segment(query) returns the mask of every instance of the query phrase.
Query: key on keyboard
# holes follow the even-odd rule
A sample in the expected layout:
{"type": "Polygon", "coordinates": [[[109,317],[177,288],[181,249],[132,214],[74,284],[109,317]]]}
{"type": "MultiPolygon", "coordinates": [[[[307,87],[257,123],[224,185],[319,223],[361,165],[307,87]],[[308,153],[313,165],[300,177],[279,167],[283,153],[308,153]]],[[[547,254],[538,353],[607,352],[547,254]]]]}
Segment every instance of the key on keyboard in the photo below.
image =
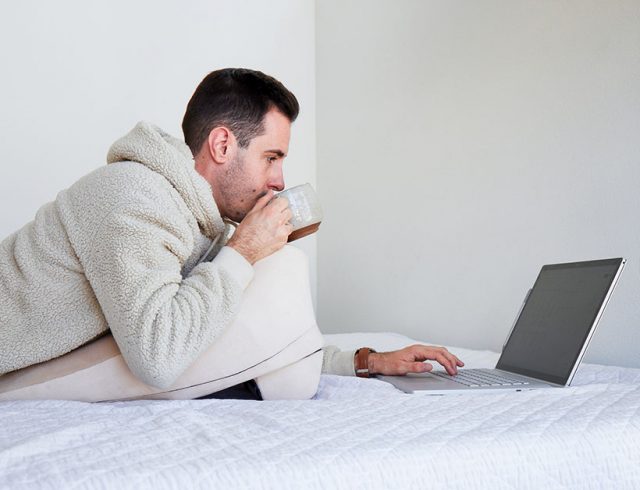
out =
{"type": "Polygon", "coordinates": [[[456,382],[471,387],[498,386],[512,386],[525,385],[529,384],[528,382],[514,377],[510,377],[494,371],[478,369],[467,369],[465,370],[459,370],[457,375],[451,376],[443,372],[432,372],[431,374],[438,377],[456,382]]]}

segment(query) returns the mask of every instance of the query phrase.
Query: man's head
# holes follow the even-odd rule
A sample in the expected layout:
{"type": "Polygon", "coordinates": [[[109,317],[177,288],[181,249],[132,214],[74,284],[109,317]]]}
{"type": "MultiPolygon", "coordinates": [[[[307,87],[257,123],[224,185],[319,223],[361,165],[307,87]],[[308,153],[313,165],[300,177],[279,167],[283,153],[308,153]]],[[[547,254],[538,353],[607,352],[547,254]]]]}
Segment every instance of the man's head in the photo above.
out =
{"type": "Polygon", "coordinates": [[[197,171],[211,184],[215,200],[222,214],[239,222],[253,206],[258,198],[270,189],[283,190],[282,163],[288,151],[291,124],[298,116],[299,106],[294,95],[275,79],[260,72],[246,69],[223,69],[211,73],[199,84],[188,105],[182,124],[185,140],[194,155],[197,171]]]}

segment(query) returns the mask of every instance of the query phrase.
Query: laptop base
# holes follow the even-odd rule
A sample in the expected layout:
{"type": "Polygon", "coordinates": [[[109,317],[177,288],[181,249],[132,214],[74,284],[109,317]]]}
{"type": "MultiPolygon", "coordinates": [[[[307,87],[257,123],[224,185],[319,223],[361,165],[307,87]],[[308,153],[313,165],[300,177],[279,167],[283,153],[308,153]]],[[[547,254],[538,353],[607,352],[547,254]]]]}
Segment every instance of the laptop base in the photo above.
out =
{"type": "Polygon", "coordinates": [[[446,375],[442,377],[429,373],[411,373],[404,376],[376,376],[376,378],[389,383],[405,393],[409,393],[420,392],[429,395],[443,395],[477,393],[476,394],[501,392],[508,391],[526,391],[535,389],[559,387],[560,386],[543,382],[536,379],[501,371],[496,369],[479,369],[459,370],[472,372],[477,371],[487,373],[495,372],[496,374],[507,375],[511,378],[517,378],[522,380],[523,384],[518,385],[516,384],[496,386],[466,386],[458,382],[454,381],[455,377],[446,375]]]}

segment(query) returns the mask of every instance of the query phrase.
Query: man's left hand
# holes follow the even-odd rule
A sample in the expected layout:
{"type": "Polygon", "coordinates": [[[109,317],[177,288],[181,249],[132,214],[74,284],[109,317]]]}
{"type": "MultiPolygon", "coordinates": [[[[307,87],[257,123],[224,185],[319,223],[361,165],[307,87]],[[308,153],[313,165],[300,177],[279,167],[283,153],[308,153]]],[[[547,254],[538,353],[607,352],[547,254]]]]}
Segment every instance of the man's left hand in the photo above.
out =
{"type": "Polygon", "coordinates": [[[434,360],[443,366],[449,375],[456,375],[458,367],[463,367],[464,363],[458,358],[443,347],[421,345],[417,344],[392,352],[370,353],[368,360],[369,374],[398,375],[405,375],[408,373],[418,373],[431,371],[433,368],[433,364],[422,362],[428,360],[434,360]]]}

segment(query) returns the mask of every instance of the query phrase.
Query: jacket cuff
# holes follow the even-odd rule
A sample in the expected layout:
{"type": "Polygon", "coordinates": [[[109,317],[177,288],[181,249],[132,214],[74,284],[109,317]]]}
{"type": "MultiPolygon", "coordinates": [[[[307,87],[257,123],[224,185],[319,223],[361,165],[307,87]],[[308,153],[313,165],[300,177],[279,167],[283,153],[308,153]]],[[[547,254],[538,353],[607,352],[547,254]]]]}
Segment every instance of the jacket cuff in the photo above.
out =
{"type": "Polygon", "coordinates": [[[354,361],[355,351],[340,351],[336,346],[324,346],[323,372],[326,374],[330,374],[346,376],[355,376],[355,366],[354,361]]]}
{"type": "Polygon", "coordinates": [[[229,273],[241,286],[243,291],[245,290],[255,275],[253,267],[241,254],[231,247],[224,246],[212,261],[212,262],[229,273]]]}

